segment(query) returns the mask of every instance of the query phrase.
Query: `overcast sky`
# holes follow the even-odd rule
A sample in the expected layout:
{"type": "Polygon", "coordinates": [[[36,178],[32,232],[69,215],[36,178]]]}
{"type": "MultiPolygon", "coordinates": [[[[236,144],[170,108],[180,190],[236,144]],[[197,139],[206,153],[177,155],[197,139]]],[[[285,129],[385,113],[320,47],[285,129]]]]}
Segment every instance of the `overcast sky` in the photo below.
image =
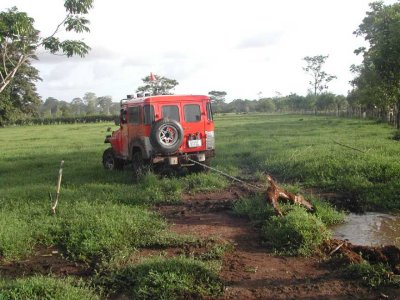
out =
{"type": "MultiPolygon", "coordinates": [[[[43,80],[37,88],[44,101],[49,96],[62,100],[70,101],[76,97],[82,97],[87,92],[94,92],[98,96],[111,95],[115,102],[135,91],[142,83],[141,79],[152,72],[179,81],[174,93],[205,94],[212,90],[226,90],[228,101],[238,98],[250,99],[295,93],[306,96],[310,78],[303,70],[305,56],[330,55],[324,70],[339,77],[330,84],[330,92],[346,95],[350,87],[349,82],[352,78],[349,68],[351,64],[358,64],[362,60],[352,52],[364,44],[363,39],[353,34],[369,9],[367,0],[293,0],[279,1],[257,0],[204,0],[200,1],[186,0],[152,0],[148,1],[106,0],[94,0],[94,8],[89,15],[91,32],[82,37],[92,49],[89,55],[84,58],[69,58],[40,53],[38,62],[34,63],[43,80]]],[[[20,11],[25,11],[36,20],[35,25],[44,35],[50,35],[65,14],[62,0],[0,0],[1,11],[16,5],[20,11]]],[[[384,1],[388,4],[395,1],[384,1]]]]}

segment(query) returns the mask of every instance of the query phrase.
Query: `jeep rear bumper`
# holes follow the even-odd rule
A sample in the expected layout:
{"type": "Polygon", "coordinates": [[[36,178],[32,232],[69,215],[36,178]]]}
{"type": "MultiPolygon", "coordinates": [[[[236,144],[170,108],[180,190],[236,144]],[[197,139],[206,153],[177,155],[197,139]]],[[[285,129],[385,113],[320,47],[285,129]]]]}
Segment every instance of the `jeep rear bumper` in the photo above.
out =
{"type": "Polygon", "coordinates": [[[163,163],[168,165],[187,166],[189,166],[195,164],[189,160],[188,159],[194,160],[199,162],[203,162],[208,159],[215,156],[215,151],[213,148],[212,150],[208,150],[199,152],[187,153],[178,153],[174,155],[166,156],[156,156],[152,158],[152,163],[154,164],[158,164],[163,163]]]}

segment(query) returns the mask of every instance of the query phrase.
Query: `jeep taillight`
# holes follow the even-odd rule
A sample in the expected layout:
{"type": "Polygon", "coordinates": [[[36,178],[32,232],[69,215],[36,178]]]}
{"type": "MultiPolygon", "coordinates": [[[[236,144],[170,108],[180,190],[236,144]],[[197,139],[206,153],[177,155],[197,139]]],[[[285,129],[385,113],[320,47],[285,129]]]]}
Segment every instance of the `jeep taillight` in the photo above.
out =
{"type": "Polygon", "coordinates": [[[214,149],[215,147],[215,142],[214,131],[205,131],[206,137],[206,148],[207,150],[214,149]]]}

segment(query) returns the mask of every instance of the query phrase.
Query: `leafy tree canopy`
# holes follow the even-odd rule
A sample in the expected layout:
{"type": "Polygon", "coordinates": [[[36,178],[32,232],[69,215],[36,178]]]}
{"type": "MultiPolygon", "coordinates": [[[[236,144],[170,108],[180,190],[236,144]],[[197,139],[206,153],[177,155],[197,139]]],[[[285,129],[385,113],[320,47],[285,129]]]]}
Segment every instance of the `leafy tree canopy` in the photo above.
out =
{"type": "Polygon", "coordinates": [[[316,95],[328,89],[328,83],[337,77],[329,74],[323,71],[323,66],[329,56],[319,55],[311,57],[307,56],[303,58],[307,65],[302,69],[305,71],[313,78],[308,82],[311,86],[312,92],[316,95]]]}
{"type": "Polygon", "coordinates": [[[210,97],[211,101],[217,105],[219,105],[225,103],[225,98],[227,94],[225,91],[217,91],[213,90],[214,91],[210,91],[208,94],[210,97]]]}
{"type": "Polygon", "coordinates": [[[136,92],[149,93],[152,95],[168,95],[173,94],[172,91],[179,83],[176,80],[157,75],[154,75],[154,79],[153,81],[150,75],[143,78],[142,79],[144,85],[137,88],[136,92]]]}
{"type": "Polygon", "coordinates": [[[0,58],[1,62],[0,73],[0,94],[9,85],[22,65],[30,59],[35,59],[35,53],[38,48],[42,47],[54,54],[62,54],[70,57],[74,55],[85,56],[91,48],[79,40],[62,40],[57,37],[57,33],[62,29],[68,32],[82,33],[83,32],[89,32],[89,21],[85,16],[93,6],[93,0],[65,0],[64,4],[67,14],[63,20],[57,25],[53,33],[49,36],[45,37],[41,37],[38,30],[34,28],[34,19],[28,16],[25,12],[21,12],[15,7],[9,9],[0,13],[0,58]]]}

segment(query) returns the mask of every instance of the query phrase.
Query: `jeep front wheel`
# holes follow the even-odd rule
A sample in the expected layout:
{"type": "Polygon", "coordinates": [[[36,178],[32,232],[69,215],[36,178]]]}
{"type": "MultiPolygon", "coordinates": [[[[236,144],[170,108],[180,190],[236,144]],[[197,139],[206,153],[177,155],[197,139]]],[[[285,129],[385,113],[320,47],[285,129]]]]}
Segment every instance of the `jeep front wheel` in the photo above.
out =
{"type": "Polygon", "coordinates": [[[183,129],[180,123],[174,120],[166,119],[161,119],[152,126],[150,138],[153,145],[157,150],[164,154],[171,154],[177,151],[181,145],[183,141],[183,129]]]}
{"type": "Polygon", "coordinates": [[[102,162],[105,169],[110,170],[120,170],[122,169],[124,164],[123,160],[119,159],[116,157],[112,148],[107,148],[103,153],[102,162]]]}

